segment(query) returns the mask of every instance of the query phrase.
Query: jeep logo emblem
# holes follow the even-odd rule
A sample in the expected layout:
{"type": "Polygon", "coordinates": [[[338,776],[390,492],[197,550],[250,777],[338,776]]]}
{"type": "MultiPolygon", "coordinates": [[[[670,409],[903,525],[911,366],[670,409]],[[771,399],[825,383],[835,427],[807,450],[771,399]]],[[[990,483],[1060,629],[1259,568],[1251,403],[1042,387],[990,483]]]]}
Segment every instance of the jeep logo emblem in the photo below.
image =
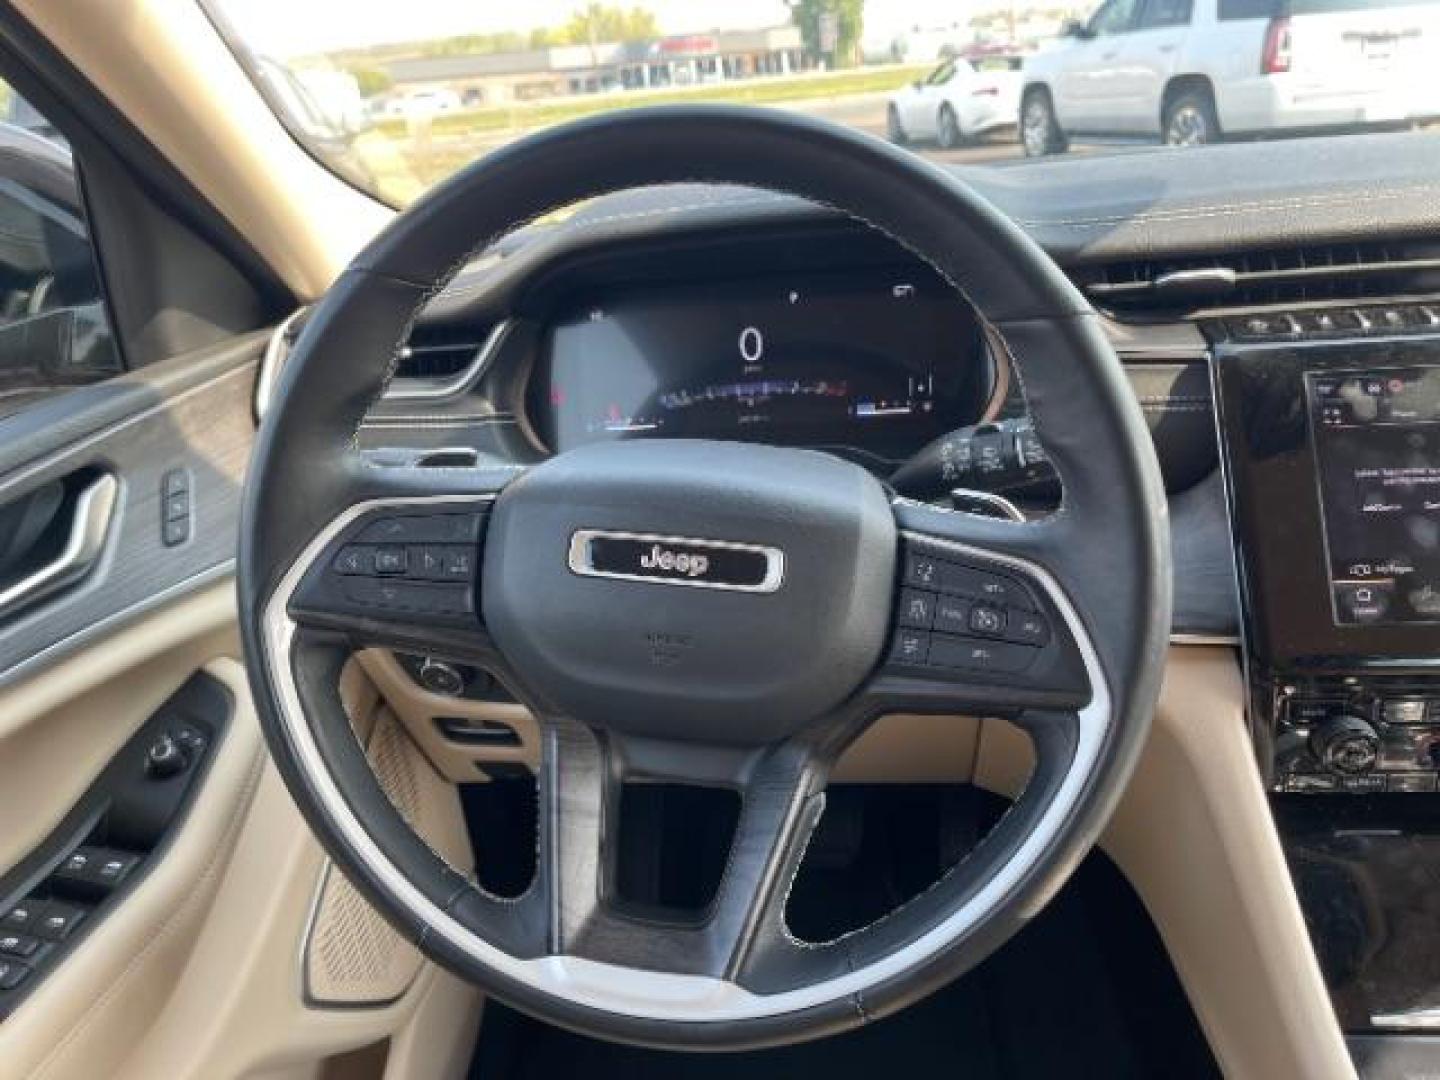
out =
{"type": "Polygon", "coordinates": [[[655,543],[648,552],[641,555],[639,563],[642,570],[654,570],[673,571],[692,578],[705,576],[709,568],[710,561],[707,555],[670,551],[655,543]]]}
{"type": "Polygon", "coordinates": [[[570,539],[567,563],[570,570],[579,576],[747,592],[768,593],[780,589],[784,574],[784,554],[777,548],[740,542],[588,529],[577,530],[570,539]]]}

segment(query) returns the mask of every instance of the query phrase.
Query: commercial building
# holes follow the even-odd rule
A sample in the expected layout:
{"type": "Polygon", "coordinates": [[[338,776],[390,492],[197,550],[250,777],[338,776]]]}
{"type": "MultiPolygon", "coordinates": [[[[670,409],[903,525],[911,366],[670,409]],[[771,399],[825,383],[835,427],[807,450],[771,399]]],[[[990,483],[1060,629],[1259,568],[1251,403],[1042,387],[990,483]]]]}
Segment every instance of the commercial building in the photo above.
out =
{"type": "Polygon", "coordinates": [[[799,30],[791,25],[765,29],[677,35],[647,42],[565,46],[517,52],[403,59],[385,65],[397,96],[451,91],[467,106],[487,105],[609,90],[692,85],[803,71],[815,66],[816,59],[804,47],[799,30]]]}

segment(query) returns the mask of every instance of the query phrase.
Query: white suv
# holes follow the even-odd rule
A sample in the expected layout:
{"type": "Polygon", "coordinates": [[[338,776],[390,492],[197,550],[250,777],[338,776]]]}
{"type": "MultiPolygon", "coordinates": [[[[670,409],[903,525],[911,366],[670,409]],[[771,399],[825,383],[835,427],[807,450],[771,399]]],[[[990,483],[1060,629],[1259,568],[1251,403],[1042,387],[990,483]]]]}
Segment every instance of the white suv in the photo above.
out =
{"type": "Polygon", "coordinates": [[[1159,138],[1171,145],[1194,145],[1230,136],[1402,123],[1440,116],[1440,3],[1427,0],[1107,0],[1085,24],[1071,24],[1056,45],[1026,60],[1019,131],[1028,156],[1064,151],[1072,135],[1159,138]]]}

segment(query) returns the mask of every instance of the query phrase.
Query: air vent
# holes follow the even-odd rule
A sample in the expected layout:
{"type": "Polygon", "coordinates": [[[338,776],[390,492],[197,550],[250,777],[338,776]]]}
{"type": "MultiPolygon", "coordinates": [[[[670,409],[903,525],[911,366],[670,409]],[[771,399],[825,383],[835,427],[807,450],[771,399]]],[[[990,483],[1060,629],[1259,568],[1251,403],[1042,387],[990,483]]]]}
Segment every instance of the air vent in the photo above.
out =
{"type": "MultiPolygon", "coordinates": [[[[387,399],[442,399],[465,392],[478,383],[486,365],[502,345],[508,324],[503,322],[496,325],[442,333],[418,331],[402,350],[396,374],[385,394],[387,399]]],[[[256,416],[263,416],[273,394],[276,380],[312,309],[304,308],[292,315],[272,336],[263,361],[255,395],[256,416]]]]}
{"type": "Polygon", "coordinates": [[[1393,298],[1431,294],[1440,291],[1440,246],[1373,242],[1288,248],[1169,259],[1119,261],[1076,269],[1071,275],[1094,304],[1121,317],[1183,317],[1206,311],[1331,300],[1393,298]]]}
{"type": "Polygon", "coordinates": [[[433,342],[412,340],[402,351],[396,375],[396,379],[433,381],[440,380],[452,380],[464,373],[474,362],[483,345],[483,337],[476,340],[433,342]]]}

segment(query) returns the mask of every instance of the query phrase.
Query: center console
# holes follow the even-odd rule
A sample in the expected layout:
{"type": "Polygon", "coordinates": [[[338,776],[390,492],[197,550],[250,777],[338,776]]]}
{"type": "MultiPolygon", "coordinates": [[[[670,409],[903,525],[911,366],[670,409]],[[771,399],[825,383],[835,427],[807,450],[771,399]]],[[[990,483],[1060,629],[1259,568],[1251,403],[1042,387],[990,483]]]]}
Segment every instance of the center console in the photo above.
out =
{"type": "Polygon", "coordinates": [[[1440,894],[1440,718],[1440,305],[1413,305],[1369,313],[1361,309],[1272,314],[1223,328],[1215,343],[1212,368],[1240,582],[1251,730],[1296,890],[1336,1009],[1363,1076],[1400,1075],[1375,1062],[1409,1054],[1426,1065],[1409,1075],[1432,1074],[1440,1055],[1440,951],[1436,949],[1436,896],[1440,894]]]}
{"type": "Polygon", "coordinates": [[[1298,318],[1288,317],[1289,332],[1257,337],[1231,336],[1215,348],[1215,388],[1239,560],[1253,726],[1263,775],[1273,791],[1322,794],[1435,793],[1440,775],[1440,320],[1432,323],[1418,306],[1410,317],[1376,327],[1377,333],[1307,334],[1298,318]]]}

